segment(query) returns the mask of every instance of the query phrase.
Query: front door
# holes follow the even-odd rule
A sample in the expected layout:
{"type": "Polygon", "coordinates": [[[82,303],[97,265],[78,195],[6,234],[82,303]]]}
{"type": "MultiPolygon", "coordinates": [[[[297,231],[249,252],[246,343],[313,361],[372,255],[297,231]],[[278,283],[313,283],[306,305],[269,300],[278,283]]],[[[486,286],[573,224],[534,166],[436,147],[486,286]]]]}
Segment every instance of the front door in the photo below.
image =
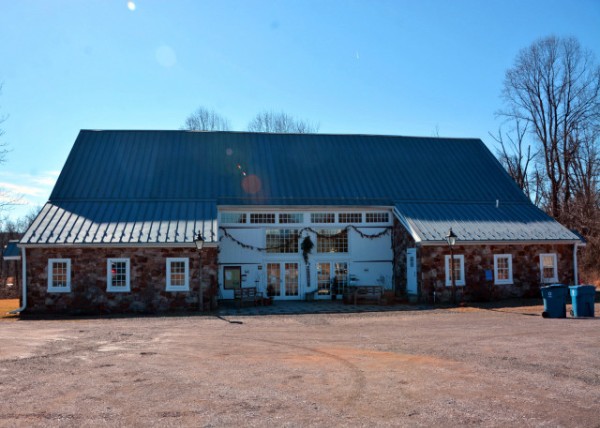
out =
{"type": "Polygon", "coordinates": [[[407,294],[417,294],[417,276],[416,253],[416,248],[408,248],[407,251],[407,281],[406,286],[407,294]]]}
{"type": "Polygon", "coordinates": [[[316,262],[317,280],[317,298],[331,298],[331,294],[341,295],[346,291],[348,284],[348,263],[344,262],[316,262]]]}
{"type": "Polygon", "coordinates": [[[299,280],[298,263],[292,262],[275,262],[266,264],[267,280],[267,294],[272,296],[276,299],[280,300],[287,299],[298,299],[299,295],[299,280]]]}

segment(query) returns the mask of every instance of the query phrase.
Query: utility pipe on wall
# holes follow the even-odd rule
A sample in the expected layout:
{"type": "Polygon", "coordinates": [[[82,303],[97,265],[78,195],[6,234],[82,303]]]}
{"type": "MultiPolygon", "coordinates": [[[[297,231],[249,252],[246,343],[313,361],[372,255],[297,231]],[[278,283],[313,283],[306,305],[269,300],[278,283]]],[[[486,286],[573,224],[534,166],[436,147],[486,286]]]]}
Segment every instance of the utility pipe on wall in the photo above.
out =
{"type": "Polygon", "coordinates": [[[27,294],[26,290],[27,286],[26,287],[27,282],[26,259],[26,249],[21,247],[22,259],[22,276],[21,274],[22,282],[22,306],[19,308],[10,312],[10,314],[16,314],[24,311],[27,305],[27,294]]]}
{"type": "Polygon", "coordinates": [[[579,285],[578,274],[578,263],[577,254],[578,244],[576,243],[574,244],[573,255],[573,261],[574,281],[574,285],[579,285]]]}

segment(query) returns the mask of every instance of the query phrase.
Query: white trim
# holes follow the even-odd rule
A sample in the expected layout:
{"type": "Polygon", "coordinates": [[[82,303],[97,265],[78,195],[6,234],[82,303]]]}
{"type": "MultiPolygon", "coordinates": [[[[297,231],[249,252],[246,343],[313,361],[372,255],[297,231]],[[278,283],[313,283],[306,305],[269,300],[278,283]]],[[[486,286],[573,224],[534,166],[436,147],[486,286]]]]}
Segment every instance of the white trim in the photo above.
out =
{"type": "Polygon", "coordinates": [[[512,258],[512,254],[494,254],[494,285],[508,285],[513,284],[513,277],[512,258]],[[508,261],[508,279],[498,279],[498,260],[501,258],[506,258],[508,261]]]}
{"type": "Polygon", "coordinates": [[[166,291],[176,292],[181,291],[189,291],[189,258],[166,258],[166,291]],[[184,266],[185,284],[181,286],[171,284],[171,264],[174,262],[183,262],[184,266]]]}
{"type": "MultiPolygon", "coordinates": [[[[537,244],[560,245],[571,245],[576,244],[580,241],[568,240],[504,240],[506,241],[498,240],[491,240],[469,241],[457,240],[457,244],[464,245],[508,245],[523,244],[530,245],[537,244]]],[[[444,240],[440,240],[438,241],[422,241],[418,244],[422,246],[446,246],[449,244],[444,240]]]]}
{"type": "Polygon", "coordinates": [[[558,276],[557,257],[557,253],[543,253],[539,255],[540,269],[540,283],[554,283],[558,282],[558,276]],[[553,272],[554,274],[552,278],[546,278],[543,276],[544,272],[543,259],[545,257],[551,257],[553,261],[553,272]]]}
{"type": "MultiPolygon", "coordinates": [[[[196,247],[194,243],[143,243],[133,242],[131,243],[54,243],[50,244],[46,243],[42,244],[34,243],[19,243],[19,248],[143,248],[189,248],[197,251],[196,247]]],[[[204,248],[216,248],[220,244],[217,242],[204,242],[204,248]]]]}
{"type": "Polygon", "coordinates": [[[130,292],[130,258],[107,258],[107,292],[130,292]],[[111,263],[119,263],[124,262],[126,265],[126,284],[124,287],[112,285],[112,274],[111,263]]]}
{"type": "Polygon", "coordinates": [[[23,312],[27,306],[27,271],[26,248],[21,247],[22,260],[22,290],[21,307],[9,312],[11,314],[15,314],[23,312]]]}
{"type": "MultiPolygon", "coordinates": [[[[459,260],[460,273],[460,277],[455,279],[455,286],[465,286],[465,274],[464,259],[464,255],[460,254],[454,254],[454,261],[459,260]]],[[[450,271],[450,255],[445,255],[445,286],[452,286],[451,276],[449,275],[450,271]]]]}
{"type": "Polygon", "coordinates": [[[48,259],[47,284],[47,289],[48,293],[66,293],[71,292],[71,260],[63,258],[58,259],[48,259]],[[66,277],[66,286],[54,286],[53,269],[53,265],[56,263],[66,263],[66,277]]]}
{"type": "Polygon", "coordinates": [[[573,254],[573,261],[574,281],[574,285],[579,285],[578,270],[578,264],[577,251],[578,245],[576,244],[574,245],[573,254]]]}
{"type": "Polygon", "coordinates": [[[415,243],[420,245],[423,243],[421,238],[414,227],[410,224],[406,218],[394,207],[392,211],[394,216],[411,236],[415,242],[415,243]]]}

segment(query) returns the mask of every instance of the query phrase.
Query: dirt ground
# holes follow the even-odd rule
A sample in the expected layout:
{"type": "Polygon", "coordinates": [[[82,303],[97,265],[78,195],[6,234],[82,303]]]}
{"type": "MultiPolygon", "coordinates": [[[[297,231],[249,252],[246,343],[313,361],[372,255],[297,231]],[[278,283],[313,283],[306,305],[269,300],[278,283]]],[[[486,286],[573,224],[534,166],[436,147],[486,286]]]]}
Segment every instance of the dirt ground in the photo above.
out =
{"type": "Polygon", "coordinates": [[[0,320],[0,426],[269,426],[526,426],[600,427],[600,319],[542,319],[540,307],[520,307],[489,310],[473,308],[323,315],[231,317],[199,316],[48,320],[0,320]]]}

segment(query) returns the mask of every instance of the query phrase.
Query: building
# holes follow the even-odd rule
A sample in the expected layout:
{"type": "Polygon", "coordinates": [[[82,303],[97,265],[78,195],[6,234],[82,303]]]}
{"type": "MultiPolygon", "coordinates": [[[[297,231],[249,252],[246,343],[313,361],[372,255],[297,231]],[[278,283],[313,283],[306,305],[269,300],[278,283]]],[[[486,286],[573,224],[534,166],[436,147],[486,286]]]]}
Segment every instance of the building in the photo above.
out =
{"type": "Polygon", "coordinates": [[[359,135],[290,134],[170,131],[82,131],[77,138],[48,202],[19,243],[26,282],[23,309],[31,313],[146,312],[205,309],[220,299],[231,299],[235,287],[254,287],[279,299],[304,299],[308,294],[320,300],[340,296],[348,285],[381,285],[399,295],[421,300],[451,299],[451,265],[459,296],[468,300],[490,290],[495,297],[539,295],[539,285],[549,282],[573,283],[577,277],[576,261],[579,238],[531,204],[480,140],[359,135]],[[456,236],[452,263],[446,237],[450,227],[456,236]],[[193,241],[199,232],[204,244],[200,252],[193,241]]]}

